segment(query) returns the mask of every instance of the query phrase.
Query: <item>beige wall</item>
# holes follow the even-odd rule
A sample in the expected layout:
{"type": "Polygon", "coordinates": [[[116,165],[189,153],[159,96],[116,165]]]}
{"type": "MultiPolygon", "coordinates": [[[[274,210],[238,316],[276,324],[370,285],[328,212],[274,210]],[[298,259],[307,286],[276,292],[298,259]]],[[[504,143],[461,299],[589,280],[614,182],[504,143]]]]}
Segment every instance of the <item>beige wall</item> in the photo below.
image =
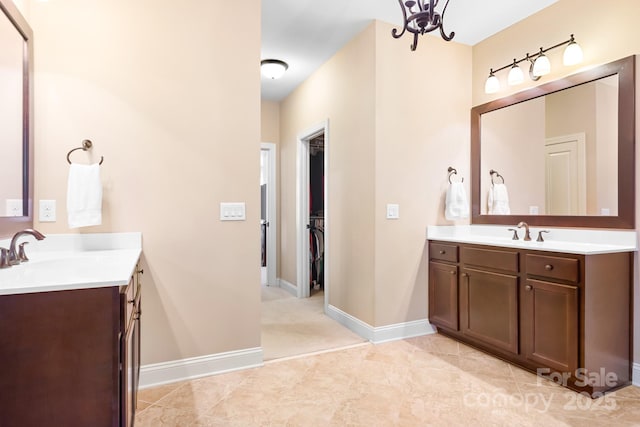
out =
{"type": "Polygon", "coordinates": [[[328,162],[328,208],[327,225],[330,235],[329,268],[330,304],[370,324],[374,322],[374,231],[375,163],[375,33],[373,24],[351,41],[281,103],[280,186],[280,277],[296,285],[296,182],[297,136],[328,119],[329,123],[328,162]]]}
{"type": "MultiPolygon", "coordinates": [[[[607,4],[605,13],[600,7],[584,7],[584,2],[579,0],[561,0],[551,6],[480,43],[473,47],[473,104],[478,105],[520,90],[554,80],[588,67],[609,62],[631,55],[640,53],[637,18],[640,7],[636,0],[618,0],[607,4]],[[497,68],[510,62],[515,57],[519,59],[527,52],[533,53],[541,46],[547,47],[568,39],[570,33],[574,33],[584,52],[584,60],[582,64],[570,67],[562,66],[562,57],[563,49],[556,49],[549,55],[553,72],[534,83],[525,78],[525,84],[514,87],[507,87],[504,83],[506,79],[506,70],[498,75],[503,84],[500,93],[490,95],[484,94],[484,83],[491,67],[497,68]]],[[[635,303],[635,361],[640,363],[640,298],[636,298],[635,303]]],[[[634,277],[635,283],[634,295],[640,295],[640,287],[638,277],[638,257],[636,253],[634,277]]],[[[636,197],[636,224],[640,224],[640,198],[636,197]]],[[[636,150],[636,165],[640,165],[640,150],[636,150]]],[[[636,170],[637,188],[640,188],[640,173],[636,170]]],[[[640,126],[636,126],[636,139],[640,141],[640,126]]],[[[636,105],[640,105],[640,91],[637,90],[637,98],[636,105]]],[[[638,119],[635,123],[640,123],[640,109],[636,108],[638,119]]]]}
{"type": "Polygon", "coordinates": [[[377,21],[376,29],[375,206],[375,263],[371,268],[375,269],[375,327],[427,318],[427,257],[425,245],[426,225],[453,223],[444,219],[444,196],[448,183],[448,165],[456,168],[459,176],[465,178],[465,186],[468,194],[470,181],[469,156],[471,84],[469,73],[471,62],[471,47],[452,42],[446,42],[439,37],[423,36],[415,53],[409,50],[409,36],[396,40],[390,36],[393,25],[377,21]],[[386,206],[389,202],[400,204],[400,220],[386,220],[386,206]]]}
{"type": "Polygon", "coordinates": [[[261,141],[277,144],[280,140],[280,102],[261,100],[261,141]]]}
{"type": "Polygon", "coordinates": [[[328,225],[330,236],[330,304],[373,326],[380,326],[427,318],[425,231],[428,224],[445,223],[443,199],[447,181],[447,164],[456,167],[462,176],[469,176],[470,47],[426,36],[416,53],[409,50],[407,39],[395,40],[390,36],[392,25],[375,21],[282,103],[281,185],[282,277],[294,284],[296,279],[295,250],[295,213],[296,135],[327,118],[330,122],[329,175],[329,210],[328,225]],[[385,219],[387,203],[399,203],[400,220],[385,219]]]}
{"type": "Polygon", "coordinates": [[[105,156],[101,171],[104,186],[103,225],[79,230],[82,232],[143,232],[143,287],[144,313],[142,343],[143,364],[147,364],[260,346],[259,199],[260,90],[260,0],[244,2],[242,34],[237,33],[237,5],[228,2],[187,0],[181,2],[145,0],[68,0],[30,3],[30,21],[35,33],[36,199],[57,199],[58,222],[33,224],[44,233],[68,233],[65,203],[68,165],[64,156],[86,137],[94,141],[92,153],[74,152],[77,163],[105,156]],[[219,222],[219,203],[225,201],[246,201],[247,222],[219,222]]]}

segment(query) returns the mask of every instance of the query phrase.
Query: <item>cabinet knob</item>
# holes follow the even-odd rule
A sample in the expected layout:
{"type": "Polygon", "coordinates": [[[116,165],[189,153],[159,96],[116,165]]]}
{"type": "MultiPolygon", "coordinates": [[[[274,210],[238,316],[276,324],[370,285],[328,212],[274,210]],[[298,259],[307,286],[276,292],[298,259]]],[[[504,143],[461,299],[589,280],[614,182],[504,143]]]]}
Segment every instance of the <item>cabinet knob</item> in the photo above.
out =
{"type": "Polygon", "coordinates": [[[553,265],[549,264],[548,264],[546,265],[545,266],[545,270],[549,271],[553,270],[553,265]]]}
{"type": "Polygon", "coordinates": [[[456,271],[454,270],[449,272],[451,273],[449,274],[453,275],[456,275],[456,271]]]}
{"type": "Polygon", "coordinates": [[[462,273],[462,277],[468,277],[468,274],[466,273],[462,273]]]}
{"type": "Polygon", "coordinates": [[[442,255],[446,253],[446,251],[444,250],[440,250],[439,253],[440,254],[442,255]]]}
{"type": "Polygon", "coordinates": [[[530,291],[534,288],[530,285],[526,285],[525,288],[527,291],[530,291]]]}

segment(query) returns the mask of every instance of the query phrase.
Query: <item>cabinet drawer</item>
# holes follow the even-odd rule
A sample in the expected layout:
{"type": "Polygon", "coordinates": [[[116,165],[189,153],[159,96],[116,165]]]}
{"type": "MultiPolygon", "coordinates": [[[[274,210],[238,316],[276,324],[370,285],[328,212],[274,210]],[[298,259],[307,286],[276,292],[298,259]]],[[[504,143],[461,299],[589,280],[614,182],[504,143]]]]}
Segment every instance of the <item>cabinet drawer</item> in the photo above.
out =
{"type": "Polygon", "coordinates": [[[526,256],[526,269],[527,274],[532,275],[575,282],[579,282],[579,259],[528,254],[526,256]]]}
{"type": "Polygon", "coordinates": [[[462,247],[462,260],[464,264],[479,266],[483,268],[497,269],[517,273],[519,269],[518,259],[518,253],[510,251],[486,249],[467,247],[462,247]]]}
{"type": "Polygon", "coordinates": [[[458,246],[454,245],[435,243],[430,242],[429,247],[429,255],[431,259],[438,260],[453,262],[458,262],[458,246]]]}

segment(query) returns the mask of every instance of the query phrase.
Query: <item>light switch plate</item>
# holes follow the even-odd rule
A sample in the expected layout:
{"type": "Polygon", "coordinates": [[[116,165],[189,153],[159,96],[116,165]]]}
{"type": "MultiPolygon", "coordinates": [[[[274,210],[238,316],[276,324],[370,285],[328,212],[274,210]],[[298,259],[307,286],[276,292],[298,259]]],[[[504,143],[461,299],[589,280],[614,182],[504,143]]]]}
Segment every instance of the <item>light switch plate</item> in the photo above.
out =
{"type": "Polygon", "coordinates": [[[56,222],[56,200],[39,200],[39,222],[56,222]]]}
{"type": "Polygon", "coordinates": [[[246,220],[246,211],[244,202],[224,202],[220,204],[220,221],[242,221],[246,220]]]}
{"type": "Polygon", "coordinates": [[[399,219],[399,205],[397,204],[387,204],[387,211],[386,218],[389,219],[399,219]]]}

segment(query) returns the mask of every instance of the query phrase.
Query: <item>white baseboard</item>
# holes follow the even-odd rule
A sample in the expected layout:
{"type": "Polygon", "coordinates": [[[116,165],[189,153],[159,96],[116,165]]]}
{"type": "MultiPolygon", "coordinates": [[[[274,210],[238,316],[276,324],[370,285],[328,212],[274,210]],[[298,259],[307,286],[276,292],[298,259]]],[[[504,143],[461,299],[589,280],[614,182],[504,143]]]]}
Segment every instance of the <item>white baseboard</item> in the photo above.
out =
{"type": "Polygon", "coordinates": [[[297,297],[297,287],[284,279],[278,278],[277,281],[279,287],[285,290],[291,294],[292,295],[297,297]]]}
{"type": "Polygon", "coordinates": [[[633,385],[640,387],[640,363],[633,363],[632,372],[632,381],[633,385]]]}
{"type": "Polygon", "coordinates": [[[139,387],[142,389],[170,383],[239,370],[263,366],[263,352],[261,347],[215,354],[141,366],[140,373],[140,383],[139,387]]]}
{"type": "Polygon", "coordinates": [[[436,328],[429,324],[427,319],[401,323],[379,327],[374,327],[335,307],[330,304],[327,309],[327,315],[360,336],[375,344],[436,333],[436,328]]]}

